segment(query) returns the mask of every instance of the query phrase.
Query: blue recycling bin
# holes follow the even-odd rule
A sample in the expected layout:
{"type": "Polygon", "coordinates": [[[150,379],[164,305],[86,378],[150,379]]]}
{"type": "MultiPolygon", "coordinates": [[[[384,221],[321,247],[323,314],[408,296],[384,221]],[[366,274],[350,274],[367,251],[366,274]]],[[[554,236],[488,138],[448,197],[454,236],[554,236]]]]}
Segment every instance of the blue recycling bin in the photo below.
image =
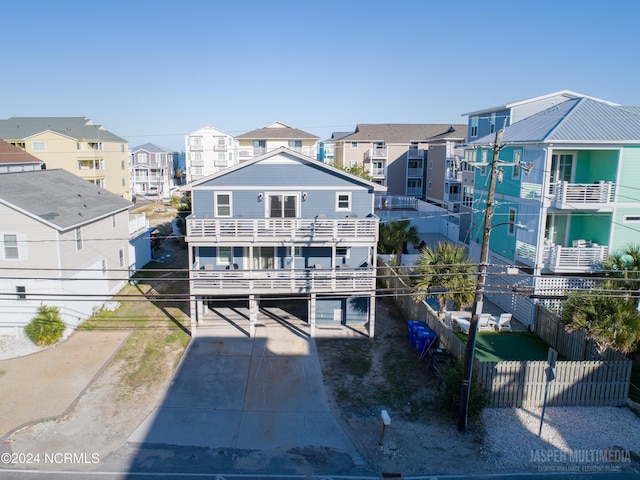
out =
{"type": "Polygon", "coordinates": [[[437,335],[428,327],[422,328],[416,331],[416,337],[414,345],[419,354],[423,355],[428,347],[437,347],[438,341],[437,335]]]}
{"type": "Polygon", "coordinates": [[[407,324],[408,328],[408,333],[410,340],[410,342],[413,335],[414,329],[418,326],[422,325],[426,325],[425,323],[420,321],[414,320],[408,320],[407,324]]]}

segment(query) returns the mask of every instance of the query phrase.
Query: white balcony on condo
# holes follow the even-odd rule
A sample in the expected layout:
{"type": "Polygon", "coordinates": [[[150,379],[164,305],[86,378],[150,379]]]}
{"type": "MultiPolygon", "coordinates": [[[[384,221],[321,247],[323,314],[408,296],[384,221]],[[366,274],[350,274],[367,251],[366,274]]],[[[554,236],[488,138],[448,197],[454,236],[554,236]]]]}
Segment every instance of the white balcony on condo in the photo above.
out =
{"type": "Polygon", "coordinates": [[[364,153],[364,162],[372,161],[374,159],[382,159],[386,160],[388,155],[387,147],[381,146],[375,146],[364,153]]]}
{"type": "Polygon", "coordinates": [[[356,218],[341,218],[337,219],[325,218],[304,219],[298,218],[199,218],[193,215],[187,218],[187,242],[205,244],[215,242],[241,243],[265,241],[277,241],[334,242],[340,241],[369,243],[378,241],[378,217],[373,217],[360,219],[356,218]]]}
{"type": "Polygon", "coordinates": [[[560,209],[600,209],[615,202],[616,186],[614,183],[601,181],[596,183],[586,184],[570,183],[566,181],[559,181],[561,182],[552,183],[549,188],[549,194],[551,198],[551,206],[560,209]]]}
{"type": "Polygon", "coordinates": [[[545,268],[555,273],[562,273],[581,272],[599,270],[603,261],[606,257],[608,253],[608,247],[599,245],[585,240],[578,240],[573,242],[571,247],[550,244],[544,245],[543,258],[544,269],[545,268]]]}
{"type": "Polygon", "coordinates": [[[223,294],[234,295],[280,293],[334,292],[343,291],[348,294],[359,291],[366,292],[374,288],[376,279],[375,270],[369,266],[360,268],[345,267],[344,265],[334,268],[270,269],[251,270],[239,269],[213,270],[195,260],[190,273],[191,287],[191,293],[201,295],[219,295],[223,294]]]}

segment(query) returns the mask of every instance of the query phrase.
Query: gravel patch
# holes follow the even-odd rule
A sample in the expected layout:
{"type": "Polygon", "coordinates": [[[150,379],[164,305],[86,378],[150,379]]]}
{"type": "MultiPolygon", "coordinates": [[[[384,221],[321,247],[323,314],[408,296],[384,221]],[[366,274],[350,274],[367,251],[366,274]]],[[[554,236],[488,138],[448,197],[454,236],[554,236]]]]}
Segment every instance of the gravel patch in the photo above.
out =
{"type": "Polygon", "coordinates": [[[640,454],[640,419],[629,408],[603,407],[547,407],[541,437],[538,437],[542,408],[486,408],[481,421],[485,430],[485,452],[488,460],[502,467],[534,471],[565,471],[569,470],[588,471],[613,471],[624,470],[635,465],[640,454]]]}
{"type": "Polygon", "coordinates": [[[44,348],[35,345],[30,340],[25,337],[17,337],[10,335],[0,335],[0,360],[9,359],[27,355],[40,351],[44,348]]]}

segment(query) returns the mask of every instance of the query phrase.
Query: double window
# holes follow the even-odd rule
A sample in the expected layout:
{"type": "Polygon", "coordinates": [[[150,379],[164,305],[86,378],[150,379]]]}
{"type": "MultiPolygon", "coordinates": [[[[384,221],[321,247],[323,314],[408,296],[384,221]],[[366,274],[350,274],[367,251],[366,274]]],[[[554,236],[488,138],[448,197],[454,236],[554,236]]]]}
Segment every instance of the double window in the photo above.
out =
{"type": "Polygon", "coordinates": [[[298,194],[268,194],[267,209],[267,217],[272,218],[295,218],[299,216],[298,205],[298,194]]]}

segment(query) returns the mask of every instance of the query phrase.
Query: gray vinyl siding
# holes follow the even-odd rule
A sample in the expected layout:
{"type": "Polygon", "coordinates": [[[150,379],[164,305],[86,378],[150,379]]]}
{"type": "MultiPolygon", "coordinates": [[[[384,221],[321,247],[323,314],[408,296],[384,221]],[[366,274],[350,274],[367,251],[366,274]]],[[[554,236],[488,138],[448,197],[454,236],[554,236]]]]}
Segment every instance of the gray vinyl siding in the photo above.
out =
{"type": "MultiPolygon", "coordinates": [[[[199,218],[215,216],[214,204],[215,192],[232,192],[232,213],[234,218],[265,218],[265,211],[268,193],[290,193],[299,195],[301,218],[313,218],[319,215],[324,215],[328,218],[342,218],[348,215],[356,215],[361,219],[371,213],[372,205],[371,195],[366,189],[351,190],[351,211],[336,211],[336,189],[320,190],[298,190],[282,189],[276,186],[258,190],[235,190],[229,186],[213,190],[202,190],[194,189],[192,196],[193,213],[199,218]],[[302,200],[302,192],[307,194],[306,200],[302,200]],[[259,194],[263,195],[259,201],[259,194]]],[[[340,190],[340,193],[347,193],[347,190],[340,190]]]]}
{"type": "Polygon", "coordinates": [[[353,183],[332,172],[319,168],[315,165],[299,163],[271,164],[267,163],[257,163],[239,169],[216,178],[202,184],[203,187],[212,186],[223,188],[237,185],[250,186],[264,186],[267,178],[269,187],[297,187],[303,185],[321,185],[329,187],[342,187],[353,183]]]}
{"type": "Polygon", "coordinates": [[[350,297],[346,298],[318,298],[316,304],[316,322],[319,324],[341,323],[346,324],[361,324],[366,323],[369,309],[369,298],[365,297],[350,297]],[[338,323],[336,311],[340,311],[340,320],[338,323]]]}

